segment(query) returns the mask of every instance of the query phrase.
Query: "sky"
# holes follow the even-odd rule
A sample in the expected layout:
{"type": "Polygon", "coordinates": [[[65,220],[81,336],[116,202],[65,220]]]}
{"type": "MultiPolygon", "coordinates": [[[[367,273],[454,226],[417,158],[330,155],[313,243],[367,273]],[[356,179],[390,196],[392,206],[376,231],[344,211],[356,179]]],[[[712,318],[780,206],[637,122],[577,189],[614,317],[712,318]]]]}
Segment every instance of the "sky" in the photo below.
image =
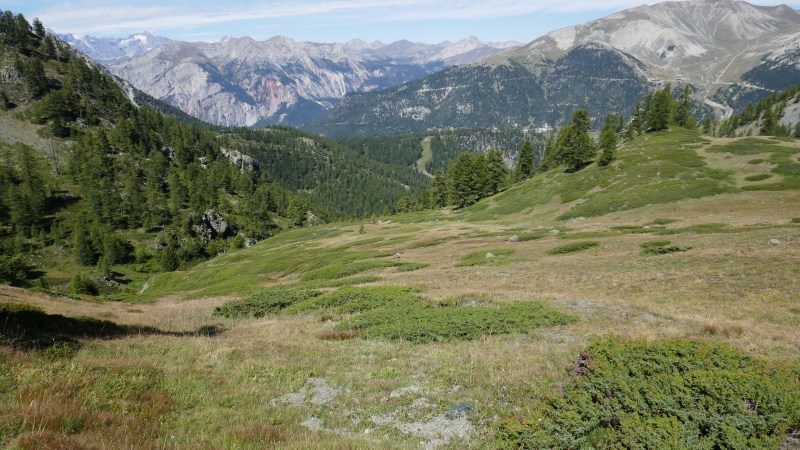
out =
{"type": "MultiPolygon", "coordinates": [[[[146,31],[173,39],[189,41],[217,41],[224,37],[249,36],[260,41],[279,34],[300,41],[325,42],[344,42],[356,38],[370,42],[378,40],[386,43],[402,39],[418,42],[436,43],[447,40],[454,41],[473,35],[485,41],[510,41],[529,42],[550,31],[599,18],[645,3],[641,0],[467,0],[274,0],[253,1],[233,0],[188,0],[184,1],[144,0],[109,1],[87,0],[54,1],[40,0],[4,0],[0,8],[23,14],[30,20],[37,16],[48,28],[60,33],[72,33],[108,37],[126,37],[131,34],[146,31]]],[[[775,6],[774,2],[753,0],[753,4],[775,6]]],[[[786,2],[790,6],[800,10],[800,2],[786,2]]]]}

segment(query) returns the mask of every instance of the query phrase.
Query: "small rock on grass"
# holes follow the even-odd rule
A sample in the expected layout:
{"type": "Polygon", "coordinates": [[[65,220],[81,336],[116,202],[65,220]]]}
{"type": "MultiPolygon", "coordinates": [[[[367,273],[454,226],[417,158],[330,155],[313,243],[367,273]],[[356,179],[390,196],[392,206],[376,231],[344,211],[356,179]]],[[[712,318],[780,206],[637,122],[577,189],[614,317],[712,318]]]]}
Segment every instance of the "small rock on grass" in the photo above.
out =
{"type": "Polygon", "coordinates": [[[463,402],[451,408],[445,412],[445,417],[450,420],[454,420],[460,417],[468,414],[474,410],[472,406],[465,402],[463,402]]]}

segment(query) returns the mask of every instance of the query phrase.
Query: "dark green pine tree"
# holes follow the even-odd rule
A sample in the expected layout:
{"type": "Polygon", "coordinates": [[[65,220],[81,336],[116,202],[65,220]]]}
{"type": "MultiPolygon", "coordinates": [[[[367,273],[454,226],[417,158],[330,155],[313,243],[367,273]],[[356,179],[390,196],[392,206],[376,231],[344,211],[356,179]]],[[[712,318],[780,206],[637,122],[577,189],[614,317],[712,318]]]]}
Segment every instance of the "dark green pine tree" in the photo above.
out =
{"type": "Polygon", "coordinates": [[[32,97],[38,99],[48,92],[49,88],[49,83],[46,77],[44,67],[41,60],[37,58],[31,58],[28,63],[24,64],[22,72],[29,90],[32,97]]]}
{"type": "Polygon", "coordinates": [[[483,153],[476,155],[472,155],[472,169],[471,169],[476,198],[476,201],[489,195],[490,195],[489,182],[489,175],[486,157],[483,153]]]}
{"type": "Polygon", "coordinates": [[[776,127],[777,123],[777,119],[771,107],[767,107],[762,114],[762,118],[760,130],[760,135],[775,135],[776,127]]]}
{"type": "Polygon", "coordinates": [[[481,187],[479,177],[474,171],[475,167],[473,155],[467,152],[462,152],[450,164],[448,168],[448,177],[450,184],[450,202],[459,208],[468,206],[477,202],[481,195],[481,187]]]}
{"type": "Polygon", "coordinates": [[[534,148],[532,142],[528,139],[523,144],[519,152],[518,161],[513,174],[514,181],[523,181],[528,179],[532,176],[534,169],[534,148]]]}
{"type": "Polygon", "coordinates": [[[98,260],[98,254],[94,247],[90,234],[89,225],[84,222],[80,222],[73,230],[73,253],[74,253],[78,263],[85,266],[91,266],[96,264],[98,260]]]}
{"type": "Polygon", "coordinates": [[[38,18],[34,18],[32,24],[33,31],[37,36],[41,38],[45,37],[46,33],[45,28],[42,23],[38,18]]]}
{"type": "Polygon", "coordinates": [[[605,118],[604,125],[599,138],[599,146],[601,151],[601,155],[598,161],[598,165],[602,166],[606,166],[614,160],[614,156],[618,141],[618,137],[616,132],[618,119],[614,114],[610,113],[605,118]]]}
{"type": "Polygon", "coordinates": [[[647,130],[653,132],[667,130],[673,115],[673,109],[674,100],[671,91],[671,84],[667,83],[664,88],[655,92],[652,99],[648,112],[647,123],[647,130]]]}
{"type": "Polygon", "coordinates": [[[676,104],[675,103],[674,120],[675,124],[681,127],[688,128],[696,128],[696,122],[694,118],[691,114],[691,93],[690,86],[686,85],[683,90],[676,104]]]}
{"type": "Polygon", "coordinates": [[[584,110],[577,110],[573,114],[571,123],[565,127],[559,135],[558,151],[560,158],[560,163],[566,165],[569,171],[576,171],[590,162],[596,153],[596,147],[594,142],[589,133],[591,127],[588,111],[584,110]]]}
{"type": "Polygon", "coordinates": [[[493,149],[486,153],[486,165],[488,174],[487,181],[488,185],[487,187],[488,195],[493,195],[499,192],[505,185],[508,175],[508,169],[503,158],[503,152],[499,150],[493,149]]]}
{"type": "Polygon", "coordinates": [[[174,271],[178,269],[180,265],[180,260],[176,251],[172,246],[166,246],[161,252],[159,257],[159,261],[161,266],[163,270],[169,272],[174,271]]]}
{"type": "Polygon", "coordinates": [[[710,117],[706,117],[703,122],[703,125],[702,130],[703,134],[710,135],[713,133],[713,122],[711,118],[710,117]]]}
{"type": "Polygon", "coordinates": [[[559,165],[556,161],[557,159],[558,148],[557,139],[558,136],[557,133],[551,133],[547,138],[544,150],[544,154],[542,160],[540,164],[540,170],[545,171],[550,169],[559,165]]]}
{"type": "Polygon", "coordinates": [[[432,183],[431,192],[432,190],[431,196],[432,206],[435,208],[440,208],[448,205],[449,193],[448,181],[441,169],[437,169],[434,173],[432,183]]]}
{"type": "Polygon", "coordinates": [[[793,137],[796,138],[800,139],[800,122],[797,122],[795,125],[793,133],[793,137]]]}
{"type": "Polygon", "coordinates": [[[12,178],[8,191],[1,194],[7,196],[8,210],[10,222],[21,235],[28,236],[31,228],[39,224],[44,215],[49,191],[45,177],[47,173],[45,165],[36,155],[34,150],[24,144],[16,144],[11,152],[16,161],[12,165],[12,178]]]}

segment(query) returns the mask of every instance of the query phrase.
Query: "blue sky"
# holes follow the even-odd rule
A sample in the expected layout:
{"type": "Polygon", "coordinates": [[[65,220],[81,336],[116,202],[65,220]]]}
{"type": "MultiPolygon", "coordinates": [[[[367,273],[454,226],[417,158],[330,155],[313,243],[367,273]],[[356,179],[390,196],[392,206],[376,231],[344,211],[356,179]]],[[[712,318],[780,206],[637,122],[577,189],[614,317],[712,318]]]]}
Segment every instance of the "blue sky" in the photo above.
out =
{"type": "MultiPolygon", "coordinates": [[[[259,40],[282,34],[300,41],[341,42],[356,38],[368,41],[380,40],[386,42],[402,39],[423,42],[454,41],[473,34],[485,41],[530,41],[552,30],[581,23],[645,3],[641,0],[575,0],[561,2],[550,0],[274,0],[254,1],[228,0],[223,2],[210,0],[177,1],[131,0],[115,2],[92,0],[51,1],[37,0],[4,0],[1,8],[23,13],[27,18],[39,17],[47,27],[61,33],[78,33],[99,36],[123,37],[143,30],[174,39],[193,41],[215,41],[224,36],[250,36],[259,40]]],[[[774,5],[770,2],[750,1],[755,4],[774,5]]],[[[800,9],[800,3],[787,3],[796,9],[800,9]]]]}

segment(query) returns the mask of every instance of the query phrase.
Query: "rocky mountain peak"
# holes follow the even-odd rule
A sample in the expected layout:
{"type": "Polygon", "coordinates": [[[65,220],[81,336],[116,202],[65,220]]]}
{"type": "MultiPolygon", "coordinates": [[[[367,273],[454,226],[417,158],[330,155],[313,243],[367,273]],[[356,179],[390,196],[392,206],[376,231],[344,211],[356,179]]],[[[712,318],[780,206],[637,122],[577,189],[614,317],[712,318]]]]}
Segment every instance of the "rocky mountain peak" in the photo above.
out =
{"type": "Polygon", "coordinates": [[[264,41],[257,41],[249,37],[228,37],[212,43],[174,41],[140,32],[125,39],[91,38],[110,50],[98,54],[98,45],[86,48],[86,54],[107,64],[111,72],[152,96],[164,100],[196,117],[216,124],[246,126],[270,123],[301,124],[309,122],[331,108],[347,93],[380,90],[418,78],[449,65],[474,62],[521,44],[512,42],[499,44],[485,43],[472,36],[454,43],[426,44],[403,40],[387,44],[354,40],[344,43],[319,43],[298,41],[285,36],[275,36],[264,41]],[[126,50],[135,43],[139,44],[135,53],[126,50]]]}

